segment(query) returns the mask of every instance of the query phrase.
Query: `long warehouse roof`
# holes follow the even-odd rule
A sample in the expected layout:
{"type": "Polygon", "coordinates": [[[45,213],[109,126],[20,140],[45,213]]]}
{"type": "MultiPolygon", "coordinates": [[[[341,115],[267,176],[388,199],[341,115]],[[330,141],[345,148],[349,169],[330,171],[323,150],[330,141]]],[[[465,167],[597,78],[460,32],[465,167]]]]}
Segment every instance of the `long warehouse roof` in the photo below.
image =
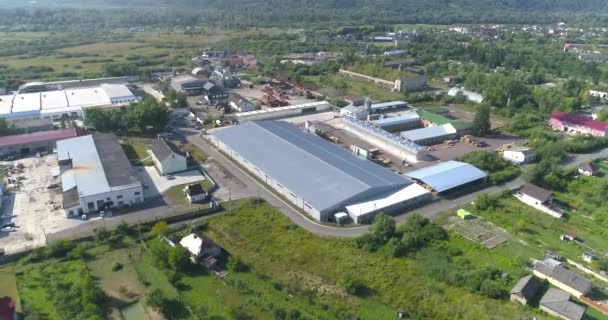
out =
{"type": "Polygon", "coordinates": [[[405,131],[401,132],[400,135],[401,137],[409,140],[415,142],[426,139],[448,135],[457,133],[457,131],[452,124],[448,123],[443,125],[422,128],[413,130],[405,131]]]}
{"type": "Polygon", "coordinates": [[[360,202],[368,198],[400,189],[413,183],[407,179],[369,161],[356,157],[351,153],[316,136],[303,131],[289,123],[280,121],[249,121],[211,134],[236,153],[318,210],[332,209],[348,202],[360,202]]]}
{"type": "Polygon", "coordinates": [[[405,173],[406,176],[420,181],[429,186],[434,190],[438,192],[443,192],[462,185],[487,177],[487,174],[470,164],[456,161],[448,161],[439,164],[407,173],[405,173]]]}
{"type": "Polygon", "coordinates": [[[126,85],[120,84],[104,84],[94,87],[83,87],[60,90],[55,90],[31,93],[24,93],[0,96],[0,116],[8,117],[25,113],[39,113],[68,112],[75,112],[87,107],[112,105],[114,103],[124,103],[139,100],[126,85]]]}
{"type": "Polygon", "coordinates": [[[420,121],[420,116],[415,112],[408,112],[396,117],[389,117],[381,119],[375,120],[374,119],[373,123],[380,127],[382,127],[407,123],[420,121]]]}

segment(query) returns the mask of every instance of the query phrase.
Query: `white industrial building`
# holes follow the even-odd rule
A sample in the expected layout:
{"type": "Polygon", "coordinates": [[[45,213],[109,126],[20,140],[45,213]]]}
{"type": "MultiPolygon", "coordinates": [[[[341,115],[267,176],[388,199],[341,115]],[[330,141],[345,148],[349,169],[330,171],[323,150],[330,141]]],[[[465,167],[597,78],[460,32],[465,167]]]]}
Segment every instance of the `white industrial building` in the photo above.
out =
{"type": "Polygon", "coordinates": [[[83,116],[83,113],[86,108],[94,107],[115,108],[128,105],[133,102],[141,101],[141,98],[133,94],[129,88],[123,84],[102,84],[96,87],[74,88],[60,90],[13,94],[0,96],[0,117],[10,121],[14,121],[40,119],[48,119],[57,120],[63,118],[78,118],[83,116]]]}
{"type": "Polygon", "coordinates": [[[366,122],[350,117],[342,117],[342,122],[347,130],[353,133],[366,142],[380,149],[401,159],[407,160],[409,162],[416,162],[425,158],[428,153],[424,148],[417,144],[397,136],[366,122]]]}
{"type": "Polygon", "coordinates": [[[513,147],[503,151],[503,158],[512,162],[519,165],[521,164],[525,164],[533,162],[536,159],[537,155],[536,151],[530,147],[513,147]]]}
{"type": "Polygon", "coordinates": [[[416,112],[410,111],[412,112],[407,112],[395,117],[387,117],[372,121],[374,125],[382,129],[390,132],[408,130],[418,128],[422,126],[421,118],[416,112]]]}
{"type": "Polygon", "coordinates": [[[458,135],[458,131],[452,124],[448,123],[448,124],[422,128],[418,129],[401,132],[400,135],[403,138],[413,142],[419,145],[429,145],[441,143],[446,140],[453,139],[458,135]]]}
{"type": "Polygon", "coordinates": [[[143,201],[143,188],[135,173],[117,138],[114,134],[103,134],[100,133],[57,141],[57,153],[59,168],[53,169],[54,174],[60,175],[63,194],[63,207],[68,217],[72,217],[117,207],[131,206],[143,201]]]}
{"type": "Polygon", "coordinates": [[[262,120],[266,120],[290,117],[329,110],[334,107],[329,102],[323,101],[317,101],[319,102],[314,102],[297,105],[294,105],[282,107],[244,112],[234,114],[234,117],[240,122],[262,120]]]}
{"type": "Polygon", "coordinates": [[[347,211],[356,223],[372,222],[374,214],[381,211],[406,210],[419,205],[430,198],[430,194],[406,178],[367,160],[357,157],[348,151],[312,134],[306,132],[289,123],[281,121],[258,121],[244,123],[214,132],[207,138],[217,147],[273,189],[317,221],[335,221],[334,215],[347,211]]]}

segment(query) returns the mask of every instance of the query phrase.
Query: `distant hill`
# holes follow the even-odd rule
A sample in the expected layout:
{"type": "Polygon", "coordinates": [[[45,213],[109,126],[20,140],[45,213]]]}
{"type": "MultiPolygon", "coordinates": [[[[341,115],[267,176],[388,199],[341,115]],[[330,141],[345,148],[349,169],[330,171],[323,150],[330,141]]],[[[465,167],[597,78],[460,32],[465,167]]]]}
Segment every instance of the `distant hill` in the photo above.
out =
{"type": "Polygon", "coordinates": [[[417,23],[440,24],[463,23],[541,23],[554,22],[558,20],[604,23],[608,22],[608,0],[602,0],[37,0],[33,1],[13,0],[0,0],[0,8],[27,8],[31,9],[58,8],[90,9],[97,8],[113,9],[136,8],[147,8],[158,13],[162,10],[190,15],[189,22],[198,18],[202,22],[265,26],[276,25],[290,25],[354,23],[368,24],[373,23],[417,23]]]}

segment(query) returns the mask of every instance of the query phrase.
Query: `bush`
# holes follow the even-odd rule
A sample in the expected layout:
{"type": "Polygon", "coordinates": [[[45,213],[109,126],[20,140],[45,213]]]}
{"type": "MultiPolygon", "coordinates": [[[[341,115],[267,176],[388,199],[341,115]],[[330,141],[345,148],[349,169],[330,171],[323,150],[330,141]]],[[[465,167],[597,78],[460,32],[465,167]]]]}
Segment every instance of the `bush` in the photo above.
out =
{"type": "Polygon", "coordinates": [[[367,290],[368,290],[366,286],[352,275],[347,275],[340,281],[340,285],[343,287],[346,292],[352,295],[357,296],[361,296],[365,294],[367,290]]]}
{"type": "Polygon", "coordinates": [[[47,248],[47,256],[53,258],[59,258],[67,256],[67,254],[73,250],[76,246],[72,241],[66,240],[60,240],[62,241],[57,241],[50,244],[47,248]]]}
{"type": "Polygon", "coordinates": [[[495,185],[517,177],[522,171],[510,162],[502,158],[499,154],[485,151],[474,151],[459,159],[459,160],[470,164],[484,171],[489,174],[489,182],[495,185]]]}
{"type": "Polygon", "coordinates": [[[226,267],[227,267],[229,271],[234,272],[248,272],[249,270],[249,266],[248,266],[238,258],[234,256],[229,256],[228,259],[226,267]]]}
{"type": "Polygon", "coordinates": [[[123,265],[121,263],[117,262],[115,262],[112,267],[112,271],[115,272],[116,272],[122,269],[123,267],[123,265]]]}

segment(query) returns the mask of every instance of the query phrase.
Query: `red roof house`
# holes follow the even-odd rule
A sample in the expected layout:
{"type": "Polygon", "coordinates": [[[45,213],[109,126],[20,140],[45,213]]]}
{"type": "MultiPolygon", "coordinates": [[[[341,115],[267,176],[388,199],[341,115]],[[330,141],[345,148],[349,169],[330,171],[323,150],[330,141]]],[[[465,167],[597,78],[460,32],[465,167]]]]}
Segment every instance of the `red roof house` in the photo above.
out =
{"type": "Polygon", "coordinates": [[[554,130],[561,131],[572,134],[585,134],[597,137],[603,137],[608,135],[608,123],[588,118],[574,114],[556,111],[552,113],[549,123],[554,130]]]}

